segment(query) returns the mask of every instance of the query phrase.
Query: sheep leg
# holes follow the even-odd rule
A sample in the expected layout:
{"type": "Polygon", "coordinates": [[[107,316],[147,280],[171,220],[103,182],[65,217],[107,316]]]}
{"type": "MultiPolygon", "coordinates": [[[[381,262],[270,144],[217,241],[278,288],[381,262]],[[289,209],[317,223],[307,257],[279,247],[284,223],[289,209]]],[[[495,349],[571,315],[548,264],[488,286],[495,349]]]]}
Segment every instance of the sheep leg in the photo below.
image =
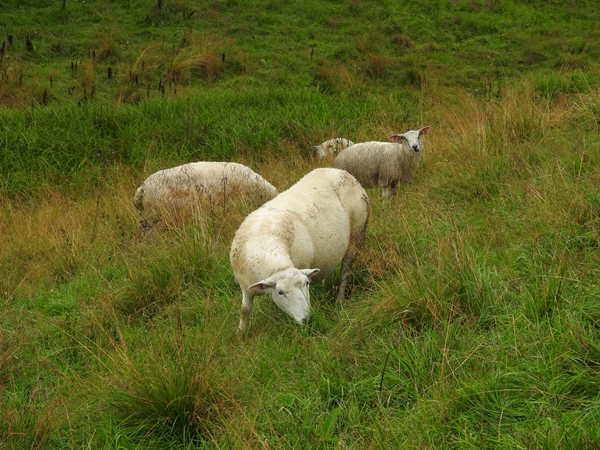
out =
{"type": "Polygon", "coordinates": [[[337,299],[338,302],[342,302],[345,297],[345,292],[347,281],[351,274],[350,270],[355,258],[354,252],[350,250],[346,254],[342,260],[342,264],[340,272],[340,281],[338,294],[337,299]]]}
{"type": "Polygon", "coordinates": [[[383,186],[382,189],[382,197],[386,198],[390,198],[396,195],[397,191],[397,184],[395,183],[388,186],[383,186]]]}
{"type": "Polygon", "coordinates": [[[344,300],[345,296],[345,291],[348,278],[351,276],[351,268],[356,257],[362,248],[365,240],[367,223],[365,222],[362,228],[356,229],[351,233],[350,244],[342,260],[342,266],[340,272],[340,283],[337,301],[340,302],[344,300]]]}
{"type": "Polygon", "coordinates": [[[244,331],[248,328],[249,316],[251,312],[253,305],[253,300],[254,296],[250,294],[245,291],[243,291],[242,303],[240,319],[239,326],[239,331],[244,331]]]}

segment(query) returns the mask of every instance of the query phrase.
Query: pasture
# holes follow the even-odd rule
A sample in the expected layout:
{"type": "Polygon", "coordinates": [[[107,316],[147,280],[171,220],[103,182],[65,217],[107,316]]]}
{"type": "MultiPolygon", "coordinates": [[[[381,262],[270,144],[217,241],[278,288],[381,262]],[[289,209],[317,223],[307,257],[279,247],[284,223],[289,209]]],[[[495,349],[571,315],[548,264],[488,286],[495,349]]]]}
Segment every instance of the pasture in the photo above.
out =
{"type": "Polygon", "coordinates": [[[324,2],[216,1],[204,4],[166,0],[47,0],[40,2],[10,0],[0,5],[0,76],[0,448],[217,449],[262,448],[347,449],[388,448],[596,448],[600,439],[600,133],[600,104],[596,2],[407,1],[402,4],[361,0],[324,2]],[[335,136],[363,142],[431,125],[417,174],[392,199],[381,198],[381,188],[368,188],[371,207],[366,243],[353,268],[351,299],[337,304],[336,279],[311,287],[312,322],[300,327],[265,296],[256,298],[248,332],[237,333],[241,296],[229,263],[230,242],[245,213],[215,208],[195,223],[142,240],[132,197],[140,183],[157,170],[194,161],[235,161],[249,166],[282,192],[313,168],[331,166],[331,160],[320,160],[309,148],[335,136]]]}

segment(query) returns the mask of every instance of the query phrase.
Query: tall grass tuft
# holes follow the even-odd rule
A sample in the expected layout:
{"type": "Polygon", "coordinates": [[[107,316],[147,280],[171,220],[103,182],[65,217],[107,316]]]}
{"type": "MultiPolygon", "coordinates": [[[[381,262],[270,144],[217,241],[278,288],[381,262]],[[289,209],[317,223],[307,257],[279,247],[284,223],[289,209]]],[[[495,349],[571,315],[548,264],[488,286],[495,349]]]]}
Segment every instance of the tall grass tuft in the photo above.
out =
{"type": "Polygon", "coordinates": [[[145,357],[140,360],[131,358],[127,353],[123,354],[117,377],[114,381],[114,387],[109,394],[109,405],[115,415],[118,425],[134,438],[142,442],[178,442],[184,445],[194,443],[198,444],[209,441],[222,420],[226,419],[233,410],[234,406],[231,378],[227,376],[219,360],[214,358],[214,342],[185,336],[185,330],[180,328],[174,337],[153,343],[145,357]]]}

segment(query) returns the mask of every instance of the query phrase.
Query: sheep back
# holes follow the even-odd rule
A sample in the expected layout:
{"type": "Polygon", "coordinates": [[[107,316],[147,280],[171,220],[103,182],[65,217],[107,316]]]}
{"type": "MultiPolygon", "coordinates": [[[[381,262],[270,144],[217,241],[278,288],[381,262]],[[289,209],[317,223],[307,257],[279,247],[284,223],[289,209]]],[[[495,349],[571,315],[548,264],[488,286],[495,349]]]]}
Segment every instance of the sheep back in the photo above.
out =
{"type": "Polygon", "coordinates": [[[323,159],[335,156],[344,149],[354,144],[353,142],[345,138],[334,138],[329,140],[328,140],[317,146],[312,146],[311,150],[315,151],[319,159],[323,159]]]}
{"type": "Polygon", "coordinates": [[[420,161],[421,153],[414,152],[404,149],[402,144],[372,141],[353,145],[340,152],[334,161],[334,167],[348,171],[360,182],[363,187],[389,186],[394,187],[399,183],[408,183],[415,173],[420,161]]]}
{"type": "Polygon", "coordinates": [[[254,209],[279,194],[277,189],[250,168],[241,164],[230,162],[195,162],[159,171],[149,176],[136,191],[133,202],[140,215],[140,222],[143,228],[162,228],[172,226],[181,226],[201,218],[216,207],[225,208],[231,204],[237,207],[254,209]]]}
{"type": "Polygon", "coordinates": [[[242,287],[250,285],[284,268],[292,266],[298,268],[319,268],[320,272],[312,280],[317,283],[332,274],[350,247],[357,249],[363,246],[369,213],[369,202],[367,194],[357,180],[345,171],[329,168],[320,168],[310,172],[294,185],[247,216],[234,235],[230,257],[236,278],[242,287]]]}

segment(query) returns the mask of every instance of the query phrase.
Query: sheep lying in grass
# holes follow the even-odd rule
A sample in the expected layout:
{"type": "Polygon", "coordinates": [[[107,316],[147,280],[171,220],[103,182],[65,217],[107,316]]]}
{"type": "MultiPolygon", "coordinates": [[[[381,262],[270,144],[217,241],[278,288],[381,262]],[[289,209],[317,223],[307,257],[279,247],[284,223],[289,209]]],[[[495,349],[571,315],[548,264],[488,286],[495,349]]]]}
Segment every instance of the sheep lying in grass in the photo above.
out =
{"type": "Polygon", "coordinates": [[[217,205],[226,208],[229,204],[241,202],[243,206],[255,209],[278,194],[277,189],[251,169],[241,164],[229,162],[195,162],[155,172],[148,177],[137,190],[133,198],[133,202],[139,213],[142,229],[147,234],[152,230],[175,226],[181,226],[210,213],[217,205]]]}
{"type": "Polygon", "coordinates": [[[315,151],[319,159],[324,159],[328,157],[332,157],[336,155],[344,149],[354,144],[353,142],[347,139],[343,138],[335,138],[328,140],[317,146],[312,146],[311,150],[315,151]]]}
{"type": "Polygon", "coordinates": [[[422,136],[430,130],[429,126],[416,130],[410,130],[403,134],[395,134],[389,137],[394,142],[378,142],[374,141],[354,144],[340,152],[334,161],[334,167],[345,170],[354,175],[363,187],[369,187],[382,186],[382,197],[390,197],[396,194],[398,183],[408,183],[415,173],[420,161],[423,148],[422,136]]]}
{"type": "Polygon", "coordinates": [[[316,283],[332,275],[341,260],[341,268],[338,301],[343,300],[351,266],[364,241],[369,213],[369,202],[367,194],[354,177],[344,171],[331,168],[320,168],[312,171],[290,188],[248,215],[235,234],[230,251],[230,258],[235,277],[242,290],[242,304],[239,328],[242,332],[247,328],[254,296],[271,294],[275,303],[298,323],[302,323],[309,315],[310,302],[309,283],[316,283]]]}

